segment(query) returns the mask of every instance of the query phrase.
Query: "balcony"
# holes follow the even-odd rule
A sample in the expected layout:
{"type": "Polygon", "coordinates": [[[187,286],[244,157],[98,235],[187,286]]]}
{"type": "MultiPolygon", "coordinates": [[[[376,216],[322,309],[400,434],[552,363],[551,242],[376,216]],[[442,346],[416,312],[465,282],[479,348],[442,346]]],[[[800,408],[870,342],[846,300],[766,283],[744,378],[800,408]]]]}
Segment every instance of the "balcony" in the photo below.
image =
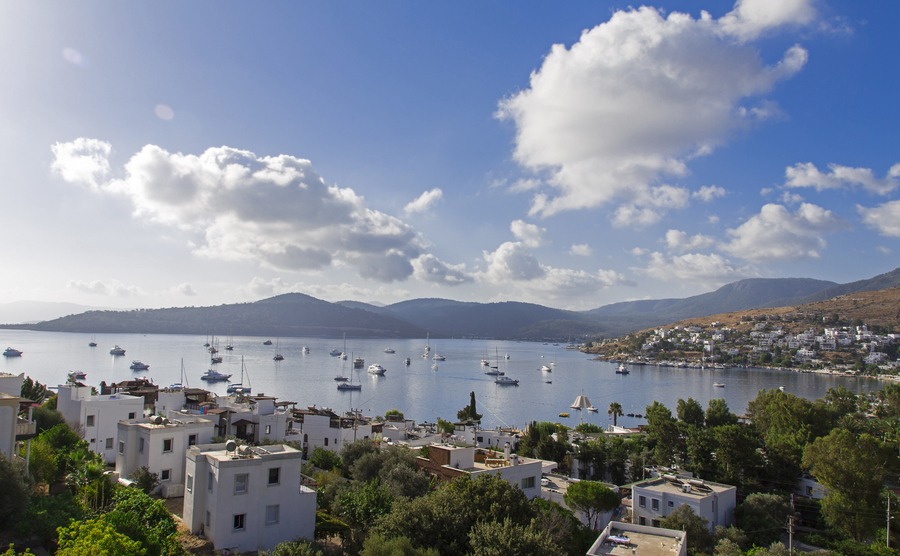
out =
{"type": "Polygon", "coordinates": [[[34,437],[37,433],[36,429],[37,425],[36,422],[28,421],[18,417],[16,425],[16,441],[28,440],[34,437]]]}

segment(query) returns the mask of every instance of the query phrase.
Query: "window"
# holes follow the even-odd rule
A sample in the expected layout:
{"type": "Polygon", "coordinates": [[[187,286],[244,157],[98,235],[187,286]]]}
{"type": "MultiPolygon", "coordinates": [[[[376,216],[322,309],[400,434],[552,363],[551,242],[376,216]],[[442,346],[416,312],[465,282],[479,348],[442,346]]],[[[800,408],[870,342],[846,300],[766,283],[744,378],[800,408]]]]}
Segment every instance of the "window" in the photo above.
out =
{"type": "Polygon", "coordinates": [[[95,424],[95,416],[93,415],[87,415],[86,418],[86,427],[93,427],[95,424]]]}
{"type": "Polygon", "coordinates": [[[193,446],[197,444],[197,435],[195,434],[190,434],[188,440],[188,444],[189,446],[193,446]]]}
{"type": "Polygon", "coordinates": [[[193,491],[193,476],[189,474],[188,474],[186,478],[186,489],[189,493],[193,491]]]}
{"type": "Polygon", "coordinates": [[[276,467],[277,468],[270,468],[268,472],[268,485],[275,485],[279,484],[280,480],[280,468],[276,467]]]}
{"type": "Polygon", "coordinates": [[[661,522],[658,520],[654,519],[651,523],[653,527],[660,527],[661,522]]]}
{"type": "Polygon", "coordinates": [[[646,525],[646,518],[642,516],[640,517],[639,518],[639,525],[646,525]]]}
{"type": "Polygon", "coordinates": [[[169,481],[171,477],[171,470],[169,469],[165,469],[161,471],[160,476],[160,480],[163,481],[169,481]]]}
{"type": "Polygon", "coordinates": [[[106,449],[112,449],[114,444],[114,438],[110,437],[106,439],[105,444],[106,449]]]}
{"type": "Polygon", "coordinates": [[[329,440],[326,436],[326,438],[324,438],[324,446],[328,446],[329,444],[329,440]]]}
{"type": "Polygon", "coordinates": [[[235,514],[233,520],[233,526],[234,530],[245,530],[245,524],[246,514],[235,514]]]}
{"type": "Polygon", "coordinates": [[[279,522],[279,515],[280,511],[279,505],[267,505],[265,512],[265,524],[275,524],[279,522]]]}
{"type": "Polygon", "coordinates": [[[120,454],[124,454],[125,452],[125,443],[124,441],[120,441],[119,444],[119,448],[118,450],[120,454]]]}
{"type": "Polygon", "coordinates": [[[522,479],[521,482],[521,488],[524,489],[533,488],[535,485],[535,477],[531,476],[533,477],[527,477],[522,479]]]}
{"type": "Polygon", "coordinates": [[[270,435],[271,433],[271,425],[266,425],[265,428],[265,435],[270,435]]]}
{"type": "Polygon", "coordinates": [[[645,508],[646,506],[646,497],[644,496],[639,496],[639,507],[645,508]]]}
{"type": "Polygon", "coordinates": [[[653,498],[655,499],[651,499],[651,506],[653,511],[659,511],[660,507],[660,501],[661,500],[653,498]]]}
{"type": "Polygon", "coordinates": [[[674,508],[674,501],[670,500],[666,502],[669,508],[674,508]]]}
{"type": "Polygon", "coordinates": [[[139,438],[139,453],[143,454],[144,453],[145,439],[143,438],[139,438]]]}
{"type": "Polygon", "coordinates": [[[165,453],[172,452],[173,448],[173,440],[170,438],[166,438],[168,439],[163,439],[163,447],[162,451],[165,453]]]}
{"type": "Polygon", "coordinates": [[[134,419],[136,415],[136,413],[134,412],[130,412],[128,415],[128,419],[134,419]]]}
{"type": "Polygon", "coordinates": [[[208,472],[208,476],[207,487],[209,492],[212,492],[215,479],[214,473],[212,471],[208,472]]]}
{"type": "Polygon", "coordinates": [[[211,527],[211,515],[210,511],[206,511],[205,518],[205,525],[207,528],[211,527]]]}
{"type": "Polygon", "coordinates": [[[236,474],[234,481],[234,495],[243,494],[247,493],[248,487],[248,474],[245,473],[241,474],[236,474]]]}

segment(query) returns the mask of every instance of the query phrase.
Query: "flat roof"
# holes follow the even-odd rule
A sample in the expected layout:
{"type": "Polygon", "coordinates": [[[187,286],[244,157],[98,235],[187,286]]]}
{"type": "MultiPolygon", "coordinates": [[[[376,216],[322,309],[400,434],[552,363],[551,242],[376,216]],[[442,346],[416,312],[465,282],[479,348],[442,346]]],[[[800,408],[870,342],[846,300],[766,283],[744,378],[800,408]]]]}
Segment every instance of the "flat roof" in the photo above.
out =
{"type": "Polygon", "coordinates": [[[631,488],[639,488],[655,492],[692,496],[700,498],[710,494],[717,493],[716,494],[736,489],[734,486],[682,477],[679,476],[673,480],[660,477],[633,484],[631,488]],[[683,484],[690,484],[691,488],[690,492],[683,492],[683,484]]]}
{"type": "Polygon", "coordinates": [[[659,534],[649,531],[654,528],[640,527],[641,531],[633,530],[639,527],[618,528],[613,522],[608,529],[609,535],[602,535],[588,553],[588,556],[605,555],[617,555],[630,556],[637,554],[644,556],[670,556],[680,554],[684,538],[682,534],[679,539],[671,535],[675,531],[667,530],[671,534],[659,534]],[[615,542],[609,538],[616,538],[615,542]]]}

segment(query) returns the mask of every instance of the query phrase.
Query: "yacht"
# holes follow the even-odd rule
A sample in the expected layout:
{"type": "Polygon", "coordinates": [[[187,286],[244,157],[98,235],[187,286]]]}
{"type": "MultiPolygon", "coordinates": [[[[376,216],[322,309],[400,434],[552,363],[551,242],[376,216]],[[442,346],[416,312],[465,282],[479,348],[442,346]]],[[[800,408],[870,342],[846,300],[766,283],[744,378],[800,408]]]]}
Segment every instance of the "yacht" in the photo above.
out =
{"type": "Polygon", "coordinates": [[[340,356],[343,352],[340,350],[336,348],[333,348],[329,353],[330,356],[336,357],[340,356]]]}
{"type": "Polygon", "coordinates": [[[438,361],[445,361],[446,359],[446,357],[440,354],[436,354],[433,356],[433,360],[438,361]]]}
{"type": "Polygon", "coordinates": [[[267,345],[268,346],[272,345],[272,341],[271,340],[267,340],[263,342],[263,345],[267,345]]]}
{"type": "Polygon", "coordinates": [[[506,376],[499,376],[494,380],[495,384],[507,386],[518,386],[519,381],[506,376]]]}
{"type": "Polygon", "coordinates": [[[386,368],[379,364],[373,364],[368,367],[368,372],[371,374],[380,375],[384,375],[386,371],[386,368]]]}
{"type": "Polygon", "coordinates": [[[387,354],[394,354],[395,352],[395,350],[394,349],[389,347],[390,348],[386,348],[382,351],[387,354]]]}
{"type": "Polygon", "coordinates": [[[138,360],[134,360],[129,368],[134,371],[144,371],[149,369],[149,364],[146,364],[138,360]]]}
{"type": "Polygon", "coordinates": [[[714,387],[719,388],[724,388],[726,384],[722,383],[716,382],[713,385],[714,387]]]}
{"type": "Polygon", "coordinates": [[[620,374],[625,375],[629,374],[630,372],[625,364],[626,363],[620,363],[617,368],[615,372],[616,374],[620,374]]]}
{"type": "Polygon", "coordinates": [[[68,371],[67,375],[69,382],[73,382],[86,379],[86,373],[83,371],[68,371]]]}
{"type": "Polygon", "coordinates": [[[345,382],[349,380],[349,377],[341,375],[338,375],[334,377],[334,380],[340,382],[345,382]]]}
{"type": "Polygon", "coordinates": [[[222,373],[213,369],[209,369],[201,376],[201,380],[209,382],[222,382],[226,381],[230,379],[232,375],[222,373]]]}
{"type": "Polygon", "coordinates": [[[357,357],[353,359],[353,368],[359,369],[364,368],[365,364],[365,362],[364,358],[358,357],[357,357]]]}
{"type": "Polygon", "coordinates": [[[215,355],[211,357],[211,364],[216,364],[221,363],[223,362],[223,358],[224,357],[215,355]]]}
{"type": "Polygon", "coordinates": [[[345,382],[341,382],[337,387],[338,390],[361,390],[361,384],[355,383],[345,382]]]}
{"type": "Polygon", "coordinates": [[[277,353],[273,356],[273,360],[277,361],[281,361],[284,360],[284,356],[282,354],[278,353],[277,353]]]}
{"type": "Polygon", "coordinates": [[[502,371],[500,371],[496,368],[492,367],[488,370],[483,373],[490,376],[503,376],[505,373],[502,371]]]}
{"type": "Polygon", "coordinates": [[[17,357],[21,356],[23,352],[14,348],[10,347],[8,347],[3,353],[4,356],[9,357],[17,357]]]}
{"type": "Polygon", "coordinates": [[[117,356],[124,356],[126,352],[125,349],[124,349],[117,345],[115,345],[115,347],[111,349],[109,353],[112,355],[117,356]]]}
{"type": "Polygon", "coordinates": [[[545,364],[540,367],[540,371],[545,372],[552,372],[552,368],[549,366],[545,364]]]}
{"type": "Polygon", "coordinates": [[[303,354],[306,355],[310,354],[310,348],[307,346],[303,346],[302,351],[303,354]]]}

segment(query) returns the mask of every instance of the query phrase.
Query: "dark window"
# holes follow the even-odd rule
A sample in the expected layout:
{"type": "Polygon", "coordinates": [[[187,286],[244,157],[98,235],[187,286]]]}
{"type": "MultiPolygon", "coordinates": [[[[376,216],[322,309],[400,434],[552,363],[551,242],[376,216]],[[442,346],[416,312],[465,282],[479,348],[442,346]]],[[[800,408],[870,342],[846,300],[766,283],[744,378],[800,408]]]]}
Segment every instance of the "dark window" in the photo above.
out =
{"type": "Polygon", "coordinates": [[[280,468],[270,468],[268,476],[268,484],[271,485],[279,484],[280,478],[280,468]]]}
{"type": "Polygon", "coordinates": [[[244,530],[245,526],[245,522],[246,514],[234,514],[233,526],[234,530],[244,530]]]}
{"type": "Polygon", "coordinates": [[[163,442],[163,451],[164,453],[168,452],[172,452],[173,448],[173,440],[169,438],[170,439],[164,439],[163,442]]]}

